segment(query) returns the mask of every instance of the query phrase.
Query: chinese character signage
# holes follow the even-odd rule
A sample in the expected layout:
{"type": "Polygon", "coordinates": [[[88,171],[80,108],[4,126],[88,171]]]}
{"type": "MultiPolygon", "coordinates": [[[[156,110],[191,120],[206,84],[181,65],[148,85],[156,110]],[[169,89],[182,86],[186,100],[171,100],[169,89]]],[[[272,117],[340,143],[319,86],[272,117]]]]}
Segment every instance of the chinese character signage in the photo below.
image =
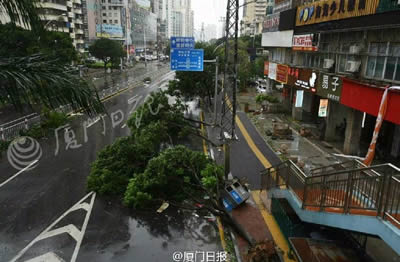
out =
{"type": "Polygon", "coordinates": [[[97,24],[96,27],[96,35],[97,37],[112,38],[123,38],[124,36],[122,27],[118,25],[108,24],[97,24]]]}
{"type": "Polygon", "coordinates": [[[325,117],[327,116],[328,100],[329,99],[320,99],[319,111],[318,116],[321,117],[325,117]]]}
{"type": "Polygon", "coordinates": [[[275,13],[277,14],[273,14],[266,16],[263,22],[263,32],[267,32],[278,31],[279,24],[280,18],[280,13],[275,13]]]}
{"type": "Polygon", "coordinates": [[[316,88],[317,86],[318,74],[309,69],[304,69],[302,68],[298,70],[298,77],[294,84],[296,87],[305,89],[314,93],[318,90],[316,88]]]}
{"type": "Polygon", "coordinates": [[[269,65],[268,75],[270,79],[276,80],[277,66],[277,64],[275,63],[270,62],[269,65]]]}
{"type": "Polygon", "coordinates": [[[171,70],[178,71],[203,71],[204,57],[204,50],[202,49],[171,49],[171,63],[170,61],[171,70]]]}
{"type": "Polygon", "coordinates": [[[288,75],[289,67],[287,65],[283,65],[279,64],[277,65],[276,76],[276,81],[281,82],[279,83],[287,84],[288,80],[288,75]]]}
{"type": "Polygon", "coordinates": [[[170,41],[171,47],[171,49],[179,48],[184,49],[194,49],[195,47],[195,41],[194,37],[171,37],[170,41]]]}
{"type": "Polygon", "coordinates": [[[270,62],[266,61],[264,63],[264,75],[266,75],[266,77],[269,73],[269,63],[270,62]]]}
{"type": "Polygon", "coordinates": [[[318,47],[317,46],[313,46],[313,39],[314,35],[312,34],[306,34],[304,35],[293,35],[293,39],[292,48],[293,50],[302,51],[318,51],[318,47]]]}
{"type": "Polygon", "coordinates": [[[375,14],[380,0],[328,0],[326,1],[317,1],[313,3],[304,5],[297,8],[296,22],[296,26],[300,26],[324,22],[368,15],[375,14]]]}
{"type": "Polygon", "coordinates": [[[318,85],[317,90],[317,94],[322,97],[327,98],[334,101],[339,102],[342,90],[342,81],[341,77],[338,76],[321,73],[320,76],[318,85]]]}

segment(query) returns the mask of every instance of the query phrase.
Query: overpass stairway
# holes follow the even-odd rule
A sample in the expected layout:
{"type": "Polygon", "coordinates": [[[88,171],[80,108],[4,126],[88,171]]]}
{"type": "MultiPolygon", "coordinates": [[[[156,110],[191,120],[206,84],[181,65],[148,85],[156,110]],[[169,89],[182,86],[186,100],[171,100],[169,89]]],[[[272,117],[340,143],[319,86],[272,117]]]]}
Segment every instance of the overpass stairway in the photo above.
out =
{"type": "Polygon", "coordinates": [[[371,166],[366,166],[358,159],[313,169],[307,175],[292,161],[288,160],[265,170],[261,174],[261,185],[263,190],[267,190],[269,197],[276,198],[286,198],[301,220],[307,222],[359,232],[378,236],[400,255],[400,169],[391,164],[386,164],[371,166]]]}

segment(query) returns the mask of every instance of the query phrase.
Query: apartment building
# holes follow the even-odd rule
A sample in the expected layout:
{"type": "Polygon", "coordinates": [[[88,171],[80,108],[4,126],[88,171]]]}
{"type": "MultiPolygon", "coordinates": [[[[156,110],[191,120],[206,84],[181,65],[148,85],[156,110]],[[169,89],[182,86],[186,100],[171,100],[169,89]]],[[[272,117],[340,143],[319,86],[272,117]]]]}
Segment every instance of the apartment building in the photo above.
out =
{"type": "Polygon", "coordinates": [[[243,8],[243,15],[242,19],[240,23],[240,35],[247,35],[262,34],[262,25],[265,15],[272,14],[274,5],[274,0],[262,0],[255,2],[250,2],[247,0],[245,0],[243,8]]]}
{"type": "Polygon", "coordinates": [[[166,35],[169,39],[172,36],[193,36],[194,26],[194,13],[191,9],[191,0],[165,0],[164,5],[163,13],[163,17],[166,22],[166,35]]]}

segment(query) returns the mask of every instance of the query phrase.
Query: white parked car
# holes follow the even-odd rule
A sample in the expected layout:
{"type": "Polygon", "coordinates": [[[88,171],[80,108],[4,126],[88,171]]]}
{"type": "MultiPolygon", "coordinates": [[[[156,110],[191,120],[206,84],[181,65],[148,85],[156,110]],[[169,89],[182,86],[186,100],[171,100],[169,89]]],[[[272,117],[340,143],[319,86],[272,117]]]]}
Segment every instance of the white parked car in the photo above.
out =
{"type": "Polygon", "coordinates": [[[257,89],[257,93],[264,94],[268,93],[267,92],[267,90],[266,86],[262,85],[259,85],[255,88],[257,89]]]}

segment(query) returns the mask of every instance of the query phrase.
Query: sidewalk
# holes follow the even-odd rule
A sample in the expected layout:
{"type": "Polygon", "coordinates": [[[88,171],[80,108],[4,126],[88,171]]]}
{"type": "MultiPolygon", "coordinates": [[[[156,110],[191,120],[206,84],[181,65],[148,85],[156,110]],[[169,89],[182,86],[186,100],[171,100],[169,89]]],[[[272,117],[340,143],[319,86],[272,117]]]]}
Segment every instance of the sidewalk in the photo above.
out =
{"type": "MultiPolygon", "coordinates": [[[[236,222],[256,244],[261,243],[265,243],[266,250],[273,253],[279,254],[278,250],[283,250],[282,254],[283,261],[295,261],[289,258],[289,246],[273,216],[268,213],[261,200],[259,189],[260,189],[260,181],[259,172],[271,166],[271,162],[275,164],[280,162],[279,158],[273,152],[264,141],[248,118],[243,112],[239,112],[236,121],[236,132],[238,139],[231,147],[231,153],[230,164],[233,177],[246,178],[250,184],[249,188],[253,189],[250,199],[245,203],[231,212],[232,217],[236,222]],[[274,242],[277,247],[274,249],[274,242]]],[[[240,237],[236,235],[236,243],[240,253],[239,261],[249,261],[249,255],[250,247],[246,241],[240,237]]],[[[209,153],[219,164],[223,164],[224,154],[220,148],[209,146],[209,153]]],[[[207,137],[216,144],[221,143],[218,139],[220,129],[209,126],[207,129],[207,137]]],[[[213,123],[213,115],[210,111],[206,110],[205,115],[206,122],[213,123]]],[[[204,145],[205,149],[208,146],[204,145]]]]}
{"type": "MultiPolygon", "coordinates": [[[[250,93],[245,95],[238,94],[238,109],[236,121],[236,132],[238,139],[231,146],[230,166],[233,176],[241,178],[247,178],[252,194],[251,198],[244,204],[232,211],[232,217],[253,240],[257,243],[268,240],[273,240],[278,249],[282,251],[283,261],[296,261],[289,257],[290,247],[274,217],[268,210],[268,199],[265,191],[260,195],[260,171],[277,164],[287,159],[291,159],[298,163],[306,171],[318,167],[342,161],[339,157],[335,157],[331,153],[342,153],[334,147],[328,148],[314,137],[304,137],[299,134],[297,126],[282,114],[257,114],[243,112],[245,102],[254,101],[251,105],[252,109],[260,108],[255,103],[255,94],[250,93]],[[287,124],[292,133],[290,139],[272,138],[269,134],[273,129],[273,125],[283,125],[287,124]]],[[[248,255],[249,247],[246,241],[237,236],[237,245],[240,251],[242,261],[248,261],[248,255]]],[[[219,164],[223,165],[224,153],[221,148],[209,147],[210,154],[219,164]]],[[[220,144],[219,138],[219,129],[211,126],[207,128],[207,137],[216,144],[220,144]]],[[[209,108],[205,110],[205,120],[209,123],[213,123],[213,115],[209,108]]]]}

